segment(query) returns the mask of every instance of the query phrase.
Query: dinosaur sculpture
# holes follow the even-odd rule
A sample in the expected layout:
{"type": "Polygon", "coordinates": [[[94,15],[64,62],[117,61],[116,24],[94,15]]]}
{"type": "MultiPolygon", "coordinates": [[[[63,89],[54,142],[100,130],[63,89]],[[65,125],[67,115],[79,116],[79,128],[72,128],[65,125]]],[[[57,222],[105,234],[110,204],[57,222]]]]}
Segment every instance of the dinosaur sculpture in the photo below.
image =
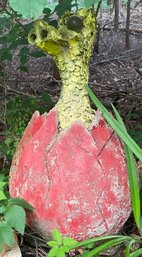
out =
{"type": "Polygon", "coordinates": [[[28,38],[31,45],[39,48],[51,55],[55,60],[60,73],[62,84],[62,90],[58,103],[49,113],[45,113],[41,115],[37,112],[34,113],[31,120],[28,125],[13,158],[10,174],[10,192],[12,197],[22,197],[35,207],[35,211],[27,215],[28,219],[27,221],[30,226],[47,238],[51,236],[53,229],[58,228],[62,234],[81,240],[88,238],[105,234],[116,233],[122,226],[127,219],[131,211],[129,188],[125,158],[122,143],[105,121],[99,111],[94,111],[90,106],[88,95],[85,86],[88,81],[88,66],[96,29],[96,21],[92,10],[87,10],[83,8],[75,13],[68,12],[60,19],[57,29],[41,20],[37,21],[28,38]]]}

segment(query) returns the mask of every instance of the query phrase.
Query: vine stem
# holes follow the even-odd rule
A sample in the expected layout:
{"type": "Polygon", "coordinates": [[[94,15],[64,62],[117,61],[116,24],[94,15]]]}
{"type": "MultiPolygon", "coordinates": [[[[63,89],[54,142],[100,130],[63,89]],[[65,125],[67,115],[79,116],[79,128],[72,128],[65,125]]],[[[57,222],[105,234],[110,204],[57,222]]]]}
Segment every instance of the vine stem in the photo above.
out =
{"type": "Polygon", "coordinates": [[[78,10],[78,5],[77,0],[75,0],[76,10],[77,12],[78,10]]]}
{"type": "MultiPolygon", "coordinates": [[[[14,16],[11,12],[10,14],[10,10],[9,12],[6,8],[2,10],[7,13],[10,17],[16,21],[20,26],[21,27],[27,32],[28,32],[26,28],[25,29],[25,25],[24,27],[23,24],[21,24],[19,20],[16,18],[14,16]]],[[[2,6],[2,4],[0,3],[1,8],[2,6]]]]}

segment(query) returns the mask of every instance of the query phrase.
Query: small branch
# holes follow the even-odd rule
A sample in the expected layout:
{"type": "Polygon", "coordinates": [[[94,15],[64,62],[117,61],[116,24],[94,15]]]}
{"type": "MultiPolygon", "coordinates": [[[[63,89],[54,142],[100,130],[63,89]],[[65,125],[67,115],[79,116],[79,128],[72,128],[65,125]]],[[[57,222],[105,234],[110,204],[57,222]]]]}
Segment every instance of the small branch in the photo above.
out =
{"type": "Polygon", "coordinates": [[[126,26],[125,41],[125,46],[126,48],[130,48],[129,32],[130,28],[130,14],[131,0],[128,0],[127,3],[127,13],[126,22],[126,26]]]}
{"type": "MultiPolygon", "coordinates": [[[[24,25],[20,23],[20,21],[16,18],[15,17],[12,13],[10,13],[6,8],[2,10],[7,13],[10,17],[16,21],[20,26],[21,27],[26,31],[24,32],[28,32],[24,25]]],[[[0,5],[1,7],[1,3],[0,5]]]]}
{"type": "Polygon", "coordinates": [[[119,0],[115,0],[114,3],[115,16],[114,17],[114,31],[117,32],[119,28],[119,0]]]}
{"type": "Polygon", "coordinates": [[[103,0],[99,0],[96,11],[95,15],[96,13],[96,18],[97,16],[99,11],[102,1],[103,0]]]}
{"type": "MultiPolygon", "coordinates": [[[[136,33],[141,34],[142,33],[142,29],[141,29],[131,28],[133,29],[129,29],[129,33],[136,33]]],[[[113,28],[107,27],[104,26],[102,29],[107,31],[111,31],[112,29],[113,28]]],[[[119,31],[123,31],[126,32],[126,28],[119,28],[119,31]]]]}

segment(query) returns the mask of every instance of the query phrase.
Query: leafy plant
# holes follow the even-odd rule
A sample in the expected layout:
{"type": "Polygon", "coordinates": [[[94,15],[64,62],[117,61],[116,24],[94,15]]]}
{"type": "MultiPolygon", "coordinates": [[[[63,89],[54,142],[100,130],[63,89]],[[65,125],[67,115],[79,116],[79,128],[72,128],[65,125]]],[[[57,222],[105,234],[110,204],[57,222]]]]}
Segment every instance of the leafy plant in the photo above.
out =
{"type": "Polygon", "coordinates": [[[47,1],[45,0],[37,0],[39,1],[32,0],[28,1],[30,0],[19,1],[15,0],[9,0],[10,7],[11,6],[14,10],[15,11],[19,13],[17,14],[21,14],[23,18],[27,19],[28,18],[36,18],[41,15],[41,14],[47,3],[47,1]]]}
{"type": "Polygon", "coordinates": [[[83,253],[78,256],[87,257],[98,257],[101,252],[106,250],[112,247],[125,243],[126,245],[125,257],[129,257],[140,256],[142,252],[142,248],[140,248],[131,253],[132,246],[135,244],[140,244],[141,240],[140,236],[136,238],[131,236],[115,235],[106,236],[102,236],[82,241],[83,242],[76,242],[76,241],[72,239],[67,237],[63,237],[57,229],[55,229],[52,234],[53,240],[48,242],[48,244],[51,248],[47,256],[50,257],[65,257],[65,253],[68,253],[73,250],[82,248],[83,252],[83,253]],[[94,245],[93,249],[89,250],[90,246],[91,244],[91,249],[94,245]]]}
{"type": "Polygon", "coordinates": [[[4,246],[6,245],[10,247],[13,245],[15,240],[14,235],[14,231],[16,231],[23,235],[24,233],[26,222],[26,214],[25,209],[32,211],[33,207],[27,203],[27,202],[20,198],[12,198],[6,197],[6,195],[4,191],[4,188],[6,184],[7,183],[3,181],[3,176],[1,176],[0,179],[0,254],[2,251],[4,246]]]}
{"type": "Polygon", "coordinates": [[[56,228],[53,232],[52,236],[53,240],[48,242],[48,246],[52,247],[51,248],[51,249],[48,254],[47,257],[65,257],[65,254],[68,253],[69,253],[69,251],[72,245],[74,245],[78,242],[73,239],[68,237],[69,238],[63,238],[59,231],[56,228]]]}

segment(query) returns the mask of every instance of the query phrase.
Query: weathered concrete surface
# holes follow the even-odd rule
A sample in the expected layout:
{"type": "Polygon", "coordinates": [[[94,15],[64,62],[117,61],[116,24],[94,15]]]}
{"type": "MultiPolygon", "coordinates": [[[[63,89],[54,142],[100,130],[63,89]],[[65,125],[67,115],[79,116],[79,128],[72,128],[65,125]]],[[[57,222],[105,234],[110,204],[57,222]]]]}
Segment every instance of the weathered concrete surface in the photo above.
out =
{"type": "Polygon", "coordinates": [[[58,130],[58,126],[56,109],[54,108],[50,113],[39,116],[38,111],[34,114],[23,136],[13,159],[10,175],[10,192],[12,197],[22,197],[35,207],[34,213],[28,213],[28,223],[45,237],[49,237],[53,229],[57,228],[64,234],[79,240],[105,234],[115,233],[119,230],[127,219],[130,213],[130,198],[128,180],[125,159],[123,152],[123,148],[120,141],[98,113],[90,130],[86,129],[82,122],[76,121],[71,127],[60,132],[58,130]]]}

